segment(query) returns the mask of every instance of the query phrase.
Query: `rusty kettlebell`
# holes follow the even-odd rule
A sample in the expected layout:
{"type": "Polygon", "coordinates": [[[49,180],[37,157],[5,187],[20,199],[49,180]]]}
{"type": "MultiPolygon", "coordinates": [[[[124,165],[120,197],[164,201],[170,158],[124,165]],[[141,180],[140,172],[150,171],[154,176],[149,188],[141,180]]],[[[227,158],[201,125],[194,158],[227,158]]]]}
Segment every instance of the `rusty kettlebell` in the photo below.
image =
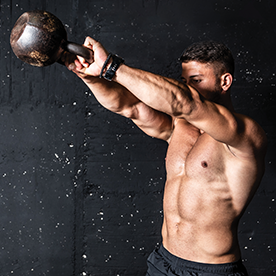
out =
{"type": "Polygon", "coordinates": [[[67,33],[61,21],[55,16],[49,12],[40,10],[36,10],[23,13],[16,22],[11,32],[10,39],[10,43],[13,51],[16,56],[23,61],[34,66],[42,67],[50,65],[56,62],[62,63],[60,59],[63,52],[66,51],[76,55],[82,56],[89,63],[93,63],[93,51],[83,46],[76,43],[67,41],[67,33]]]}

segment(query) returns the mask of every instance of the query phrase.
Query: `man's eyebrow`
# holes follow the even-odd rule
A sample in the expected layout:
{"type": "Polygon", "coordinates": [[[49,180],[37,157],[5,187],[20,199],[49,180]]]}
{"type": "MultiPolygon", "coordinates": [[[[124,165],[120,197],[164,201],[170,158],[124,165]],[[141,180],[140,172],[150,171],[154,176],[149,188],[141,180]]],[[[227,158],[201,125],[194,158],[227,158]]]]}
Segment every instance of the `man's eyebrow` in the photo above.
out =
{"type": "MultiPolygon", "coordinates": [[[[189,78],[200,77],[204,75],[202,74],[195,74],[197,75],[192,75],[187,78],[189,78]]],[[[186,80],[183,76],[179,77],[183,80],[186,80]]]]}
{"type": "Polygon", "coordinates": [[[193,77],[204,76],[201,74],[197,74],[195,75],[189,76],[189,78],[195,78],[193,77]]]}

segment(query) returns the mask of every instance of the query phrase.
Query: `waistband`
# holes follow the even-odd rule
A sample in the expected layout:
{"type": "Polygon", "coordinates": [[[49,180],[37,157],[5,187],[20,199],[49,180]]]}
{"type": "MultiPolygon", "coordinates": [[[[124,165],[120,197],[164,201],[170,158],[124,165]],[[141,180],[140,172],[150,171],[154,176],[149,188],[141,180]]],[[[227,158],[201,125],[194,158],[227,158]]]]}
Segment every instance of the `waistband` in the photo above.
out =
{"type": "Polygon", "coordinates": [[[180,267],[199,272],[220,273],[235,273],[243,271],[246,271],[244,265],[242,264],[242,260],[239,260],[235,262],[220,264],[208,264],[196,262],[191,261],[180,258],[172,254],[161,245],[157,252],[163,256],[164,260],[165,258],[172,266],[181,268],[180,267]]]}

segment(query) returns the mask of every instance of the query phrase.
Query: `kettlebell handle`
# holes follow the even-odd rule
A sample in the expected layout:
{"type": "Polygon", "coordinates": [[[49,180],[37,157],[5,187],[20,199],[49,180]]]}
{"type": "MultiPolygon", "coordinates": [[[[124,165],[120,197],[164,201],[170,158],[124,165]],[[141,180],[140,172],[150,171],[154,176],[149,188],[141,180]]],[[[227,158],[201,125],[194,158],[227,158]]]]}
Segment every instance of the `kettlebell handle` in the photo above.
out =
{"type": "Polygon", "coordinates": [[[73,54],[78,55],[84,58],[87,62],[91,64],[94,60],[94,58],[93,60],[94,55],[93,51],[88,48],[74,42],[71,42],[67,41],[63,47],[64,49],[65,50],[73,54]]]}

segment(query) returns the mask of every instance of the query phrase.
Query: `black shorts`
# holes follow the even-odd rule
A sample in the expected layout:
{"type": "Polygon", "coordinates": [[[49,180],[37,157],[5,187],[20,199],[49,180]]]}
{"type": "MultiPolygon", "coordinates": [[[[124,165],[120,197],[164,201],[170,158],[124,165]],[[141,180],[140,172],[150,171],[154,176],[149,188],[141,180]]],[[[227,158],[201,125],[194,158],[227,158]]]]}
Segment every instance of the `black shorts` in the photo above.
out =
{"type": "Polygon", "coordinates": [[[246,269],[240,260],[236,262],[223,264],[207,264],[194,262],[182,259],[173,255],[169,252],[162,246],[160,248],[155,250],[149,257],[147,261],[148,265],[148,270],[146,276],[159,276],[163,275],[170,276],[230,276],[248,276],[246,269]]]}

